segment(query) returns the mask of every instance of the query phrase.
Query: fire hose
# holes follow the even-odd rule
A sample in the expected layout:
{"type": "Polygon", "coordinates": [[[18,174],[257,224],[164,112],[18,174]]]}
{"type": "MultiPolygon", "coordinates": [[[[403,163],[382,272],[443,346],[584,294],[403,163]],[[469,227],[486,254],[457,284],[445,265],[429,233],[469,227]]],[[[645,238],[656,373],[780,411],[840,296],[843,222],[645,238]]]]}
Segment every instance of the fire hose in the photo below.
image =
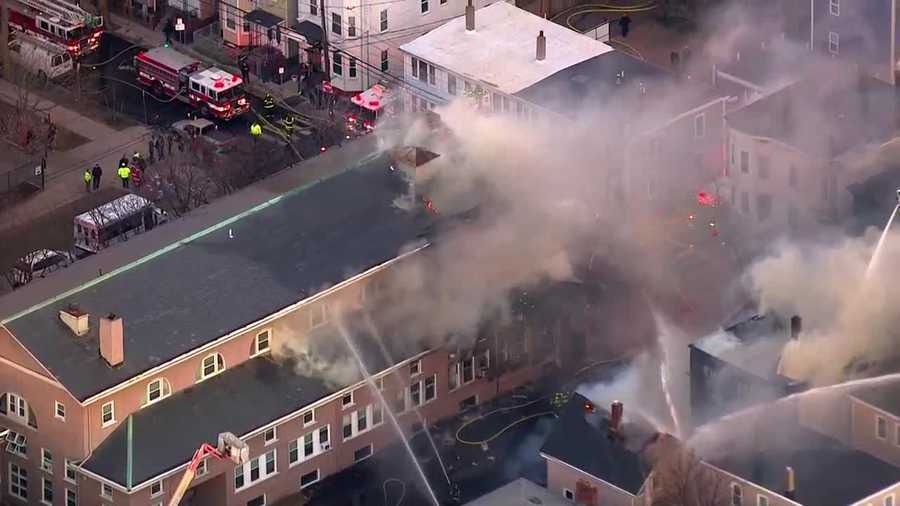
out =
{"type": "Polygon", "coordinates": [[[538,399],[524,403],[504,408],[499,408],[479,416],[462,424],[457,430],[455,436],[456,440],[462,444],[479,446],[489,443],[520,423],[531,419],[549,415],[555,415],[554,411],[541,412],[523,417],[504,427],[486,439],[479,441],[471,441],[463,439],[460,434],[464,428],[478,421],[497,413],[510,411],[528,406],[547,399],[549,397],[545,396],[538,399]]]}
{"type": "MultiPolygon", "coordinates": [[[[617,13],[628,14],[646,12],[656,9],[657,5],[655,1],[649,1],[644,3],[620,6],[616,6],[608,4],[590,4],[577,6],[570,10],[565,10],[553,17],[554,21],[565,15],[567,16],[565,22],[566,26],[575,31],[581,32],[573,24],[573,19],[577,16],[593,13],[617,13]]],[[[641,53],[634,47],[620,40],[616,40],[614,43],[622,46],[640,59],[644,59],[641,53]]]]}

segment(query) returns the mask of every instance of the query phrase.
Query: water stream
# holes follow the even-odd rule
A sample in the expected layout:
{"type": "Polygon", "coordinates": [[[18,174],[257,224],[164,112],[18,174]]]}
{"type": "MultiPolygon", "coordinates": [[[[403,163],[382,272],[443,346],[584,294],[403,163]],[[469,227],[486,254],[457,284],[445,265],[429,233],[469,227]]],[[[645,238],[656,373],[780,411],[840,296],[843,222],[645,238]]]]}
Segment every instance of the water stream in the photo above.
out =
{"type": "Polygon", "coordinates": [[[879,239],[865,272],[866,279],[869,279],[874,271],[881,254],[886,238],[892,226],[894,220],[900,207],[900,202],[895,207],[879,239]]]}
{"type": "Polygon", "coordinates": [[[363,361],[360,353],[353,341],[344,323],[341,308],[337,308],[335,321],[338,332],[341,336],[354,357],[364,378],[370,389],[377,397],[412,461],[432,502],[436,506],[440,506],[438,499],[412,449],[408,439],[404,433],[395,415],[386,401],[382,392],[377,386],[363,361]]]}

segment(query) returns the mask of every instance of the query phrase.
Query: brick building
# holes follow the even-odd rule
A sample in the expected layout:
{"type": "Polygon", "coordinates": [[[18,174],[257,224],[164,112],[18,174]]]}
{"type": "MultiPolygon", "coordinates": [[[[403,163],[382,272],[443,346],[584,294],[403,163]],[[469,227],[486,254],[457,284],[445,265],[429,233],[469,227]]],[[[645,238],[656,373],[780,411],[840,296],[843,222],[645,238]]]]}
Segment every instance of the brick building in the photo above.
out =
{"type": "MultiPolygon", "coordinates": [[[[251,461],[238,467],[229,461],[205,460],[182,505],[267,505],[370,456],[395,438],[379,400],[359,377],[334,380],[299,369],[296,355],[281,351],[310,342],[341,342],[332,322],[341,314],[376,310],[395,265],[428,254],[426,231],[433,216],[400,210],[393,202],[407,187],[382,156],[352,171],[301,188],[290,171],[73,266],[57,278],[25,288],[11,301],[1,301],[0,364],[0,425],[10,430],[0,460],[3,472],[2,498],[12,504],[89,505],[159,505],[167,502],[195,449],[227,430],[249,443],[251,461]]],[[[380,352],[379,338],[350,329],[380,387],[406,430],[419,420],[411,415],[414,405],[429,422],[440,419],[531,380],[557,355],[554,336],[536,347],[533,335],[524,330],[508,340],[498,332],[466,349],[428,348],[424,341],[414,346],[396,347],[385,337],[386,352],[380,352]]]]}

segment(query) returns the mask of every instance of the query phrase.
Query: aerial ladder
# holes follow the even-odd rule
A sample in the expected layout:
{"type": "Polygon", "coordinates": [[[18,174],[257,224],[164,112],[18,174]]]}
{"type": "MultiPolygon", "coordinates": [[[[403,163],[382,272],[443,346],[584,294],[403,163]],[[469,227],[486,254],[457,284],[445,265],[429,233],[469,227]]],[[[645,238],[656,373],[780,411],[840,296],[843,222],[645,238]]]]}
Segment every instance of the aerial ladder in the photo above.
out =
{"type": "Polygon", "coordinates": [[[89,13],[78,5],[64,0],[17,0],[22,4],[49,17],[55,17],[77,26],[83,24],[93,28],[102,24],[102,19],[89,13]]]}
{"type": "Polygon", "coordinates": [[[249,459],[249,448],[245,442],[231,433],[225,433],[219,434],[216,448],[208,443],[203,443],[195,452],[186,470],[168,503],[168,506],[178,506],[191,484],[196,474],[199,464],[204,458],[211,457],[224,460],[230,460],[237,465],[246,463],[249,459]]]}

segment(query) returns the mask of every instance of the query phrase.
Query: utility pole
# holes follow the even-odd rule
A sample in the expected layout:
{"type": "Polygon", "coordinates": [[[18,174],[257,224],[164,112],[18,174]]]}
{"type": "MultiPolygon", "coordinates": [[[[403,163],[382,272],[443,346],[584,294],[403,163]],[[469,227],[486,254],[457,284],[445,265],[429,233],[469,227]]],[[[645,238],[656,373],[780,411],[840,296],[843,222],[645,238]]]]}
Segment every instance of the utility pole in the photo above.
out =
{"type": "Polygon", "coordinates": [[[0,65],[2,65],[2,77],[8,81],[12,81],[12,72],[11,63],[9,59],[8,43],[9,39],[9,9],[7,0],[0,0],[0,65]]]}
{"type": "Polygon", "coordinates": [[[325,9],[326,5],[325,0],[320,0],[320,14],[323,36],[323,62],[325,69],[325,73],[329,81],[331,73],[328,37],[328,32],[326,24],[326,13],[325,9]]]}

